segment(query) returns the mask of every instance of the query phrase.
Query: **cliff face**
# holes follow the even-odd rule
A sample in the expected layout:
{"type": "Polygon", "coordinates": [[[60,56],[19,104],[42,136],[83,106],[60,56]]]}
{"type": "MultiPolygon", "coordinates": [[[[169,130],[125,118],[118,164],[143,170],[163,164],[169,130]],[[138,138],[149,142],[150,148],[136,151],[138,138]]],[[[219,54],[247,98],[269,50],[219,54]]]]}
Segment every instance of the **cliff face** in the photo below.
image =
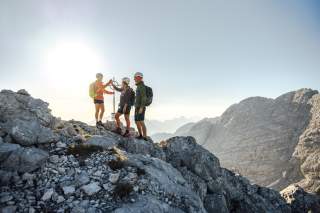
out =
{"type": "Polygon", "coordinates": [[[161,212],[165,213],[188,212],[302,212],[318,209],[320,203],[316,196],[306,193],[300,188],[294,186],[281,194],[276,191],[250,183],[247,179],[221,167],[218,158],[198,144],[193,137],[175,137],[158,144],[151,141],[138,140],[133,138],[124,138],[109,131],[112,122],[107,124],[105,128],[99,129],[78,121],[62,121],[52,116],[47,104],[40,100],[34,99],[24,91],[16,93],[9,91],[1,91],[0,96],[0,121],[1,127],[0,134],[0,204],[1,212],[112,212],[120,213],[133,212],[161,212]]]}
{"type": "Polygon", "coordinates": [[[309,102],[312,106],[311,113],[311,117],[308,125],[306,129],[300,137],[297,145],[293,154],[293,156],[299,160],[300,164],[300,169],[304,177],[298,184],[308,191],[318,193],[316,194],[320,195],[320,95],[318,94],[313,96],[309,102]]]}
{"type": "Polygon", "coordinates": [[[319,113],[320,113],[318,92],[310,89],[304,89],[285,94],[275,99],[271,99],[259,97],[248,98],[232,106],[225,111],[217,122],[210,124],[203,122],[194,125],[189,132],[182,135],[192,135],[197,139],[198,143],[203,145],[209,150],[218,156],[223,166],[236,171],[247,177],[255,183],[274,188],[280,190],[292,183],[294,183],[307,178],[299,184],[311,192],[317,192],[317,186],[319,186],[319,169],[317,160],[319,155],[319,113]]]}

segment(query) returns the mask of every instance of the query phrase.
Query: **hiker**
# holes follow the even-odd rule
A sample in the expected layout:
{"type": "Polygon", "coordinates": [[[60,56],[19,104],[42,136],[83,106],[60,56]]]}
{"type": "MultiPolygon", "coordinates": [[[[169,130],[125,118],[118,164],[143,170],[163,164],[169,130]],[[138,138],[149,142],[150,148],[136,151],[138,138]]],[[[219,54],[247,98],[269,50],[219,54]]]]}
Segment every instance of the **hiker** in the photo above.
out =
{"type": "Polygon", "coordinates": [[[134,117],[135,121],[139,134],[138,139],[143,139],[147,141],[148,140],[147,135],[147,129],[144,122],[145,118],[146,106],[149,106],[152,102],[153,93],[152,95],[152,89],[144,84],[143,78],[143,74],[141,72],[137,72],[134,76],[135,83],[137,87],[136,90],[135,111],[135,115],[134,117]]]}
{"type": "Polygon", "coordinates": [[[120,117],[123,113],[125,118],[126,124],[126,130],[124,134],[122,135],[125,137],[129,137],[130,135],[130,114],[131,108],[134,104],[135,98],[135,94],[133,90],[130,86],[130,79],[126,77],[122,79],[122,83],[121,88],[118,87],[112,82],[113,87],[116,91],[121,92],[120,101],[117,113],[115,114],[116,128],[113,132],[114,132],[121,135],[122,131],[120,125],[120,117]]]}
{"type": "Polygon", "coordinates": [[[93,98],[95,106],[95,113],[96,125],[97,127],[102,126],[103,126],[102,121],[103,115],[105,110],[104,101],[104,94],[114,94],[114,92],[107,91],[105,88],[110,85],[112,84],[112,80],[108,80],[110,81],[105,84],[103,82],[103,74],[99,73],[97,73],[96,76],[96,81],[91,84],[89,94],[90,92],[90,97],[93,98]]]}

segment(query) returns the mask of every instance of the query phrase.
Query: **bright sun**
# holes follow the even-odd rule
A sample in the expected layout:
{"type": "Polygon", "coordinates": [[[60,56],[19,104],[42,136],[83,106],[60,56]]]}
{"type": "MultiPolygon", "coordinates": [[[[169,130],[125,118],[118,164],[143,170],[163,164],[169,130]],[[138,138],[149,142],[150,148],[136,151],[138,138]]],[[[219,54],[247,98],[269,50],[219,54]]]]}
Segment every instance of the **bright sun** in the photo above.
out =
{"type": "Polygon", "coordinates": [[[74,41],[65,41],[61,42],[57,42],[56,45],[49,49],[46,56],[46,68],[45,68],[49,78],[52,80],[68,79],[72,79],[80,81],[84,80],[88,81],[88,79],[92,78],[96,72],[101,72],[102,66],[102,61],[96,51],[88,45],[82,42],[74,41]]]}

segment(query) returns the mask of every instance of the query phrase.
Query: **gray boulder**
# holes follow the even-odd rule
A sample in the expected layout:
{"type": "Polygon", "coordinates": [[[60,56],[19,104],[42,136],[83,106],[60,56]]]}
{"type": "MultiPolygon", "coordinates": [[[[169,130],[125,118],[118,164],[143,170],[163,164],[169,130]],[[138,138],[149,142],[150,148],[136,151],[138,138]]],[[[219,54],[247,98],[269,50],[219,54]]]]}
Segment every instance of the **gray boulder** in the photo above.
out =
{"type": "Polygon", "coordinates": [[[207,181],[209,181],[218,176],[220,169],[220,164],[218,159],[211,153],[202,147],[198,145],[193,137],[175,137],[166,141],[161,144],[166,154],[166,160],[176,167],[181,167],[185,166],[186,167],[195,174],[207,181]]]}
{"type": "Polygon", "coordinates": [[[26,91],[21,90],[17,93],[7,90],[2,90],[0,93],[0,123],[5,132],[9,133],[16,143],[27,146],[39,143],[46,143],[55,141],[57,137],[51,129],[56,119],[51,115],[51,112],[48,108],[48,103],[44,102],[39,99],[35,99],[28,95],[26,91]]]}
{"type": "Polygon", "coordinates": [[[281,191],[281,194],[291,206],[292,210],[292,212],[297,213],[312,212],[316,212],[314,213],[320,212],[320,197],[310,194],[306,193],[300,186],[293,184],[281,191]]]}
{"type": "Polygon", "coordinates": [[[75,182],[77,186],[81,186],[86,184],[90,182],[90,179],[87,173],[88,172],[83,171],[79,174],[76,174],[75,177],[75,182]]]}
{"type": "Polygon", "coordinates": [[[39,99],[35,99],[30,96],[23,94],[16,93],[12,91],[8,90],[2,90],[0,93],[0,120],[3,122],[19,118],[23,118],[26,120],[39,120],[41,125],[47,127],[51,126],[54,122],[55,118],[51,114],[51,110],[47,108],[49,104],[39,99]]]}
{"type": "Polygon", "coordinates": [[[17,209],[17,206],[8,206],[4,207],[0,209],[1,211],[1,213],[15,213],[17,209]]]}
{"type": "Polygon", "coordinates": [[[75,191],[75,187],[73,186],[66,186],[62,188],[65,195],[69,195],[74,193],[75,191]]]}
{"type": "Polygon", "coordinates": [[[100,191],[101,189],[101,187],[100,187],[98,182],[92,182],[92,183],[82,186],[81,189],[88,195],[92,195],[100,191]]]}
{"type": "Polygon", "coordinates": [[[197,194],[191,190],[191,188],[183,177],[179,171],[172,167],[172,165],[159,159],[145,156],[140,154],[128,154],[126,162],[127,165],[138,168],[146,173],[150,179],[151,183],[153,183],[149,185],[152,191],[164,190],[163,191],[168,194],[174,194],[184,199],[185,205],[186,210],[190,212],[206,212],[206,211],[201,200],[197,194]]]}
{"type": "Polygon", "coordinates": [[[0,141],[0,166],[1,164],[1,163],[7,159],[10,155],[11,154],[17,150],[21,148],[21,146],[17,144],[5,143],[0,141]]]}
{"type": "Polygon", "coordinates": [[[30,96],[30,95],[25,89],[21,89],[17,91],[17,94],[28,96],[30,96]]]}
{"type": "Polygon", "coordinates": [[[93,135],[86,143],[86,144],[91,145],[98,146],[104,149],[105,150],[107,150],[117,146],[118,145],[118,141],[113,137],[109,136],[93,135]]]}
{"type": "Polygon", "coordinates": [[[46,151],[36,148],[24,148],[19,145],[16,144],[0,143],[0,168],[8,171],[29,172],[33,171],[38,168],[45,162],[49,155],[46,151]]]}
{"type": "Polygon", "coordinates": [[[209,194],[205,197],[204,204],[204,205],[208,213],[213,213],[217,212],[224,213],[229,213],[229,209],[228,209],[226,200],[224,196],[220,194],[209,194]]]}
{"type": "Polygon", "coordinates": [[[53,194],[54,194],[54,190],[55,189],[51,188],[46,191],[45,192],[41,198],[41,200],[45,201],[50,200],[53,194]]]}
{"type": "Polygon", "coordinates": [[[14,176],[18,175],[14,172],[7,171],[3,170],[0,170],[0,186],[7,186],[14,177],[14,176]]]}
{"type": "Polygon", "coordinates": [[[166,154],[166,158],[175,168],[179,170],[186,180],[188,180],[191,189],[202,197],[205,207],[208,212],[216,212],[217,209],[221,209],[217,212],[273,212],[290,212],[290,208],[278,192],[265,188],[250,184],[249,180],[223,168],[219,167],[219,161],[213,154],[206,150],[201,146],[197,144],[193,137],[175,137],[166,141],[161,144],[166,154]],[[206,190],[204,184],[206,184],[207,188],[206,190]]]}
{"type": "Polygon", "coordinates": [[[44,127],[40,125],[39,121],[28,121],[16,119],[10,122],[12,127],[8,130],[14,140],[18,143],[25,146],[29,146],[35,144],[47,143],[56,141],[57,140],[58,140],[57,134],[56,136],[51,129],[44,127]]]}
{"type": "Polygon", "coordinates": [[[139,196],[138,200],[136,202],[129,204],[125,204],[121,207],[113,211],[113,213],[163,213],[181,213],[185,212],[178,208],[175,208],[171,206],[164,202],[162,202],[158,200],[154,197],[148,196],[139,196]]]}
{"type": "Polygon", "coordinates": [[[156,144],[151,141],[148,140],[148,141],[132,138],[125,138],[121,140],[119,145],[128,152],[136,154],[151,155],[149,156],[155,157],[161,159],[165,159],[165,155],[162,149],[156,144]]]}

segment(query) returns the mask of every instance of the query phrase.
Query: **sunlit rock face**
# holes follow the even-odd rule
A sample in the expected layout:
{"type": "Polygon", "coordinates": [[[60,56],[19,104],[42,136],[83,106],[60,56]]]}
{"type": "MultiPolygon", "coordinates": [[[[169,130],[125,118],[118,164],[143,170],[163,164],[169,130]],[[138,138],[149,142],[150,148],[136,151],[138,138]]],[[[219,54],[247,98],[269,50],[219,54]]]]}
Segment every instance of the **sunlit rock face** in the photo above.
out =
{"type": "Polygon", "coordinates": [[[306,193],[303,189],[290,188],[283,192],[283,198],[278,191],[251,183],[244,177],[220,166],[220,161],[216,156],[197,143],[193,137],[174,137],[160,143],[154,143],[151,139],[147,141],[131,138],[125,138],[110,131],[114,126],[110,124],[97,128],[78,121],[63,121],[52,116],[46,104],[40,100],[33,99],[26,91],[20,94],[9,91],[0,92],[0,98],[8,102],[1,102],[0,112],[5,114],[1,114],[0,149],[0,212],[113,212],[120,213],[135,212],[174,213],[181,212],[199,213],[232,212],[274,212],[278,213],[305,212],[318,207],[320,201],[315,195],[306,193]],[[41,126],[35,129],[33,125],[22,125],[11,118],[18,118],[24,122],[37,123],[41,126]],[[18,125],[21,133],[20,137],[16,137],[12,127],[18,125]],[[39,136],[39,128],[46,128],[45,136],[39,136]],[[25,106],[35,101],[40,104],[25,106]],[[17,99],[24,99],[21,106],[17,99]]]}
{"type": "Polygon", "coordinates": [[[221,164],[225,167],[236,171],[249,178],[252,182],[279,190],[284,188],[290,184],[300,181],[301,186],[312,192],[317,192],[319,189],[319,173],[320,169],[319,165],[320,117],[320,98],[318,92],[310,89],[302,89],[297,91],[287,93],[275,99],[271,99],[259,97],[254,97],[246,99],[237,104],[233,105],[226,110],[218,120],[212,123],[202,121],[194,125],[188,132],[182,134],[194,136],[198,142],[219,157],[221,164]]]}

